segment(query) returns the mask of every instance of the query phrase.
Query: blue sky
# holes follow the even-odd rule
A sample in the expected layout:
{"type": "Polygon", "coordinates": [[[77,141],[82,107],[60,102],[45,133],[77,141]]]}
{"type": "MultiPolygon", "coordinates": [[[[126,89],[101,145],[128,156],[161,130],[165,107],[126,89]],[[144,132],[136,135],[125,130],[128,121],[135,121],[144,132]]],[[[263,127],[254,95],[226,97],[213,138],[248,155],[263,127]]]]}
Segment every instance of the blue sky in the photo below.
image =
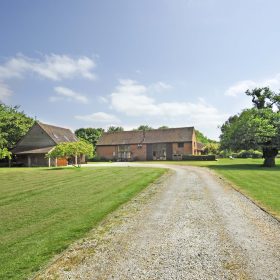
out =
{"type": "Polygon", "coordinates": [[[173,127],[194,126],[211,138],[218,138],[220,125],[230,116],[251,105],[250,98],[244,95],[245,89],[267,85],[277,91],[280,87],[280,30],[280,1],[262,0],[229,1],[217,0],[125,0],[76,1],[72,0],[51,1],[3,0],[0,4],[0,101],[10,105],[20,105],[22,110],[41,121],[74,129],[81,127],[106,127],[116,125],[131,129],[142,124],[148,124],[156,128],[162,125],[173,127]]]}

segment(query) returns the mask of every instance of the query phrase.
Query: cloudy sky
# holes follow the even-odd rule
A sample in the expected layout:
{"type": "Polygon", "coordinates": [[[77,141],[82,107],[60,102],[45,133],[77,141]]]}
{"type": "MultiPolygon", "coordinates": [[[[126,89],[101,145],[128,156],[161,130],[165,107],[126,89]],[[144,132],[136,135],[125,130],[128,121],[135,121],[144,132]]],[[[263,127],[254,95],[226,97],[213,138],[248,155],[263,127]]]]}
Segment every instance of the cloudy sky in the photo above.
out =
{"type": "Polygon", "coordinates": [[[280,1],[276,0],[101,0],[55,0],[45,1],[31,0],[27,1],[3,0],[0,5],[0,101],[10,105],[20,105],[22,110],[41,121],[74,129],[81,127],[107,127],[114,124],[129,129],[145,124],[155,127],[166,125],[171,127],[194,126],[211,138],[219,138],[219,127],[228,117],[251,105],[250,98],[244,95],[245,89],[268,85],[277,91],[280,87],[280,1]]]}

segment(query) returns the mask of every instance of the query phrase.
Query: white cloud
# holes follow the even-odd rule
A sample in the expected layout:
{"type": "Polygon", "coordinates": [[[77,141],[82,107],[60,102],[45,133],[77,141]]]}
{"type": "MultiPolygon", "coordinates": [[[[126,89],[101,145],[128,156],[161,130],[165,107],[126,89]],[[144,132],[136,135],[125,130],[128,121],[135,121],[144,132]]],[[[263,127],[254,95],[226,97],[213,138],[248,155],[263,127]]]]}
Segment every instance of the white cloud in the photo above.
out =
{"type": "Polygon", "coordinates": [[[149,86],[142,85],[132,80],[119,80],[120,84],[116,87],[115,91],[111,94],[111,108],[130,117],[142,117],[146,119],[151,118],[153,122],[159,120],[163,123],[183,123],[183,125],[191,125],[203,127],[207,127],[211,126],[214,130],[227,119],[228,115],[220,113],[216,108],[207,103],[204,99],[200,99],[196,102],[177,101],[167,102],[159,102],[155,99],[149,96],[149,86]]]}
{"type": "Polygon", "coordinates": [[[240,81],[230,87],[226,90],[225,95],[234,97],[239,95],[240,94],[244,94],[246,90],[250,90],[255,88],[258,87],[269,87],[273,90],[279,90],[280,84],[280,73],[279,73],[274,76],[274,77],[258,81],[248,80],[240,81]]]}
{"type": "Polygon", "coordinates": [[[86,115],[79,115],[75,116],[76,119],[92,123],[107,123],[105,124],[119,123],[120,121],[116,116],[109,114],[108,114],[104,112],[97,112],[92,114],[86,115]]]}
{"type": "Polygon", "coordinates": [[[0,101],[4,101],[8,99],[12,94],[12,92],[6,84],[0,81],[0,101]]]}
{"type": "Polygon", "coordinates": [[[159,81],[159,82],[156,83],[151,85],[150,87],[149,85],[149,89],[152,91],[160,93],[167,90],[172,89],[172,86],[164,82],[159,81]]]}
{"type": "Polygon", "coordinates": [[[92,71],[96,65],[94,61],[88,57],[82,56],[77,58],[73,58],[67,55],[59,55],[55,54],[45,55],[42,59],[38,59],[30,58],[26,56],[20,54],[10,59],[4,64],[0,66],[0,79],[21,78],[25,75],[29,73],[35,73],[41,77],[56,81],[58,80],[67,79],[75,77],[82,77],[86,79],[95,80],[95,75],[92,71]]]}
{"type": "Polygon", "coordinates": [[[72,102],[77,102],[87,104],[88,102],[88,98],[85,96],[70,89],[65,87],[55,87],[54,89],[56,93],[56,95],[55,96],[51,96],[49,100],[52,102],[54,102],[64,100],[72,102]]]}

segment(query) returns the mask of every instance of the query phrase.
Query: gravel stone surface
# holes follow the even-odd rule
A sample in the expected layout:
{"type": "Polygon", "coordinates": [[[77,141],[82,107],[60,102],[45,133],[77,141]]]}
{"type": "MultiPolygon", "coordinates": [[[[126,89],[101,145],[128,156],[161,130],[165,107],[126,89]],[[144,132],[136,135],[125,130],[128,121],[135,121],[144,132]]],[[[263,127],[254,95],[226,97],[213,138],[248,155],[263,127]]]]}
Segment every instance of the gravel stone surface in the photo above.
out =
{"type": "MultiPolygon", "coordinates": [[[[170,172],[145,190],[134,199],[112,214],[85,238],[74,244],[35,278],[35,279],[168,279],[212,280],[235,279],[280,280],[280,223],[262,210],[249,200],[205,168],[169,165],[170,172]]],[[[134,163],[115,163],[108,166],[142,166],[134,163]]],[[[153,164],[152,167],[168,167],[153,164]]]]}

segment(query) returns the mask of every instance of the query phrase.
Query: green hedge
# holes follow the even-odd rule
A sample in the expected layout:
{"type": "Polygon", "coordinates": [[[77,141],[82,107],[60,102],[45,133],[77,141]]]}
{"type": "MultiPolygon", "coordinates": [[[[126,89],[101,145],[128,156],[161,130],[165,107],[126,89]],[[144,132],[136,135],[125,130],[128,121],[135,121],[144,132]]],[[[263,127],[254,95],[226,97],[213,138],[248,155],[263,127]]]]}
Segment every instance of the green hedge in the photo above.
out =
{"type": "Polygon", "coordinates": [[[188,161],[214,161],[216,160],[216,156],[214,155],[195,155],[197,156],[193,155],[184,155],[182,159],[188,161]]]}

